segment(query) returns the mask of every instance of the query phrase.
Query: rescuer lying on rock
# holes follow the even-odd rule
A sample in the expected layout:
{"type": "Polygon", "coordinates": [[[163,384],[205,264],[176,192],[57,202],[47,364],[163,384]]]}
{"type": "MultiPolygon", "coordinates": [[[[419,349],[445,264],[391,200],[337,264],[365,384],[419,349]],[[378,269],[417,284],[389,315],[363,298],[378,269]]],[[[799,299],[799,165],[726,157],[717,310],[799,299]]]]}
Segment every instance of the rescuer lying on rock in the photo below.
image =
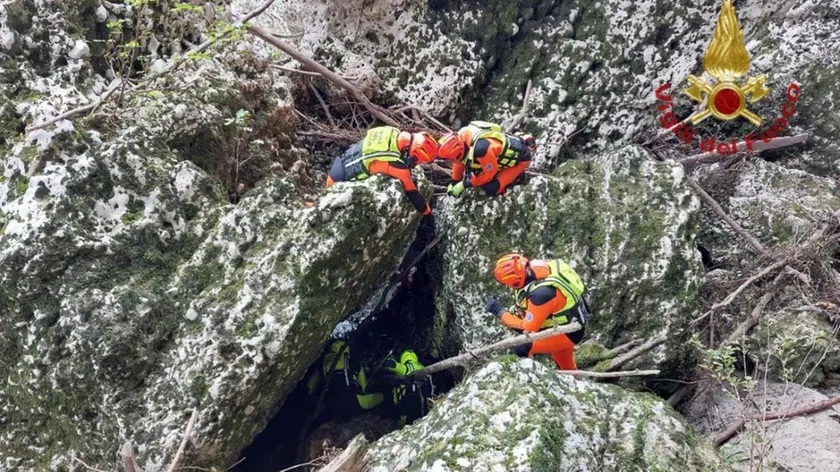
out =
{"type": "MultiPolygon", "coordinates": [[[[499,317],[504,325],[519,332],[537,332],[576,321],[585,327],[589,313],[588,305],[585,296],[585,286],[576,272],[567,264],[560,260],[530,260],[519,254],[509,254],[499,259],[494,268],[494,275],[497,281],[516,290],[515,314],[505,311],[501,303],[497,298],[489,297],[485,306],[487,311],[499,317]]],[[[547,338],[513,348],[514,353],[522,357],[531,357],[535,354],[550,354],[560,370],[578,370],[574,358],[574,347],[583,339],[585,328],[578,331],[547,338]]]]}
{"type": "Polygon", "coordinates": [[[535,148],[535,137],[528,135],[520,137],[504,133],[499,125],[480,121],[474,121],[457,132],[444,135],[439,141],[438,158],[455,161],[452,171],[452,180],[446,193],[458,197],[467,187],[479,187],[491,196],[503,194],[510,186],[523,180],[531,161],[531,155],[535,148]]]}
{"type": "Polygon", "coordinates": [[[335,159],[326,182],[327,188],[337,182],[363,180],[375,174],[386,175],[400,180],[409,200],[416,209],[424,215],[430,214],[431,210],[412,178],[411,169],[418,163],[430,163],[436,158],[437,144],[431,136],[425,133],[410,133],[388,126],[383,126],[369,129],[365,138],[352,146],[335,159]]]}

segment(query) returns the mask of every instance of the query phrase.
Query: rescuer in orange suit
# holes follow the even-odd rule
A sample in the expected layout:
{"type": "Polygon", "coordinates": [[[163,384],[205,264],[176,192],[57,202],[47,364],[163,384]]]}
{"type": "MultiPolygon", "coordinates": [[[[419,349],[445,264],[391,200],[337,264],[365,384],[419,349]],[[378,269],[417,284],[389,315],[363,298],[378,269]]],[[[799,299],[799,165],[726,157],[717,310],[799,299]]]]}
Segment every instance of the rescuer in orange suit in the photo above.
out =
{"type": "Polygon", "coordinates": [[[335,182],[364,180],[372,175],[386,175],[400,180],[409,200],[416,209],[424,215],[429,215],[432,211],[412,179],[411,170],[417,163],[430,163],[436,158],[437,142],[427,133],[410,133],[388,126],[381,126],[369,130],[364,138],[335,159],[325,185],[330,188],[335,182]]]}
{"type": "Polygon", "coordinates": [[[517,136],[504,133],[499,125],[480,121],[474,121],[457,132],[444,135],[439,141],[438,157],[455,161],[452,171],[452,180],[446,193],[458,197],[467,187],[479,187],[491,196],[502,194],[513,184],[522,180],[531,160],[531,155],[535,148],[535,138],[529,135],[517,136]]]}
{"type": "MultiPolygon", "coordinates": [[[[499,317],[503,325],[520,332],[536,332],[577,321],[584,327],[590,312],[585,297],[585,286],[576,272],[567,264],[560,260],[530,260],[519,254],[509,254],[499,259],[494,268],[494,275],[497,281],[516,290],[516,314],[506,311],[499,300],[493,297],[488,298],[485,307],[487,311],[499,317]]],[[[574,358],[574,348],[584,337],[584,328],[578,331],[535,341],[512,349],[521,357],[531,357],[535,354],[550,354],[560,370],[578,370],[574,358]]]]}

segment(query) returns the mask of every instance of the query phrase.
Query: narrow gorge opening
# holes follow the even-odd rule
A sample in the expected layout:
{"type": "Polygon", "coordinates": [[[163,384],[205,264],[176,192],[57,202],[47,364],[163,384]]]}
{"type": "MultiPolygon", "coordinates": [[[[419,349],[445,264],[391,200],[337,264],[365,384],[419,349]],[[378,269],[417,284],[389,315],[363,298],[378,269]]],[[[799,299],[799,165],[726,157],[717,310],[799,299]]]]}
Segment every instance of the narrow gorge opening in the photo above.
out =
{"type": "MultiPolygon", "coordinates": [[[[414,351],[423,365],[429,365],[458,351],[457,343],[445,331],[444,323],[436,320],[435,295],[440,289],[441,260],[436,247],[428,248],[436,236],[431,221],[424,220],[400,267],[399,275],[388,280],[364,307],[354,310],[336,327],[319,356],[262,431],[242,453],[239,462],[233,470],[239,472],[275,472],[302,463],[321,464],[338,453],[358,434],[363,434],[372,441],[400,427],[400,417],[407,409],[393,407],[393,386],[386,377],[390,373],[382,366],[390,355],[396,358],[406,349],[414,351]],[[327,382],[314,382],[313,377],[322,369],[324,356],[336,340],[346,340],[350,357],[349,369],[337,370],[327,382]],[[358,391],[354,379],[354,370],[363,365],[372,387],[368,390],[383,393],[383,404],[368,410],[362,409],[355,395],[358,391]],[[326,383],[330,386],[322,396],[322,388],[326,383]]],[[[428,413],[429,399],[445,393],[455,385],[457,379],[452,373],[443,372],[407,388],[403,401],[411,402],[408,421],[412,422],[428,413]]]]}

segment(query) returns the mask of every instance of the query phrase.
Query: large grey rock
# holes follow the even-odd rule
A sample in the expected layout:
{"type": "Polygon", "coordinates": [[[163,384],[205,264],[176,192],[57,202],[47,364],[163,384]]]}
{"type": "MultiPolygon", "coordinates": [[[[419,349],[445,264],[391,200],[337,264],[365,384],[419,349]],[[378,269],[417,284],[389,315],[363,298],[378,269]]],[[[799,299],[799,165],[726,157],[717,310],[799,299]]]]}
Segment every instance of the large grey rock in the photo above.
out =
{"type": "MultiPolygon", "coordinates": [[[[189,60],[160,87],[190,85],[175,93],[127,94],[119,111],[107,103],[96,117],[79,116],[36,131],[25,128],[92,101],[109,87],[101,42],[89,41],[90,53],[63,66],[62,56],[85,34],[96,35],[98,2],[0,1],[0,35],[15,39],[0,68],[0,375],[0,470],[52,470],[78,468],[73,456],[108,469],[116,467],[118,447],[131,440],[145,471],[161,470],[173,457],[192,409],[199,413],[186,464],[227,467],[260,430],[319,353],[323,343],[340,318],[364,302],[401,261],[420,220],[396,182],[376,179],[357,185],[338,185],[315,203],[307,153],[294,145],[295,122],[288,82],[271,73],[247,43],[218,49],[211,59],[189,60]],[[256,184],[262,184],[230,202],[232,183],[256,184]],[[231,182],[246,145],[250,164],[231,182]],[[240,109],[249,111],[251,122],[230,123],[240,109]]],[[[156,53],[165,57],[186,43],[200,43],[207,21],[170,11],[176,2],[161,0],[139,11],[162,39],[176,30],[179,36],[163,40],[156,53]]],[[[113,18],[129,19],[129,5],[106,3],[113,18]]]]}
{"type": "Polygon", "coordinates": [[[372,471],[550,471],[651,470],[718,471],[727,470],[708,443],[697,437],[691,428],[667,405],[652,395],[627,391],[618,387],[589,382],[558,374],[556,370],[529,359],[517,360],[507,357],[484,366],[436,403],[428,415],[410,426],[384,437],[372,445],[366,457],[372,471]]]}
{"type": "Polygon", "coordinates": [[[419,215],[405,202],[396,182],[338,186],[312,208],[305,207],[293,185],[271,180],[247,195],[235,208],[225,203],[209,178],[190,164],[133,144],[50,166],[33,178],[23,195],[0,202],[7,219],[0,258],[0,303],[4,313],[1,368],[5,382],[0,389],[3,422],[9,428],[0,441],[6,467],[39,468],[69,464],[73,455],[93,463],[108,463],[123,440],[135,442],[143,470],[160,470],[177,448],[188,411],[199,410],[193,463],[229,464],[252,439],[317,356],[334,325],[351,309],[367,300],[383,275],[396,269],[413,237],[419,215]]]}
{"type": "MultiPolygon", "coordinates": [[[[818,176],[761,159],[755,159],[741,164],[737,172],[722,170],[716,165],[701,171],[697,180],[721,205],[733,219],[768,247],[804,240],[836,211],[840,210],[840,190],[833,179],[818,176]]],[[[700,243],[708,249],[713,260],[725,266],[737,267],[740,259],[751,256],[753,250],[738,234],[705,205],[702,212],[703,230],[700,235],[700,243]]]]}
{"type": "MultiPolygon", "coordinates": [[[[833,374],[840,373],[840,339],[837,335],[836,323],[837,308],[824,310],[815,306],[780,310],[769,316],[765,316],[748,338],[746,345],[746,354],[775,376],[787,381],[795,381],[811,387],[822,384],[833,374]],[[832,313],[836,318],[831,318],[832,313]]],[[[796,296],[795,290],[789,290],[787,295],[796,296]]]]}
{"type": "MultiPolygon", "coordinates": [[[[533,82],[529,113],[522,128],[539,136],[536,164],[550,166],[575,153],[594,155],[615,144],[636,142],[658,130],[655,89],[669,82],[682,119],[694,104],[680,92],[689,74],[701,75],[703,55],[711,40],[721,7],[720,0],[627,3],[621,0],[554,2],[380,0],[376,2],[319,0],[280,0],[258,22],[285,33],[302,33],[300,47],[330,65],[348,73],[359,69],[374,70],[387,94],[403,102],[419,105],[439,116],[464,119],[478,117],[500,121],[519,111],[528,80],[533,82]],[[571,140],[559,154],[556,143],[571,140]]],[[[752,62],[751,75],[768,74],[771,95],[751,107],[768,123],[779,116],[789,82],[801,83],[803,93],[789,132],[810,131],[815,135],[810,145],[792,157],[793,165],[824,174],[836,173],[840,156],[836,89],[838,82],[840,6],[830,1],[792,0],[781,3],[768,0],[749,0],[735,4],[752,62]]],[[[744,136],[754,129],[744,120],[723,124],[709,120],[701,128],[705,136],[744,136]]],[[[256,0],[236,0],[243,10],[260,3],[256,0]]]]}
{"type": "MultiPolygon", "coordinates": [[[[492,295],[512,304],[512,292],[494,280],[491,269],[497,258],[506,253],[520,251],[533,258],[562,258],[573,266],[590,289],[593,314],[587,335],[610,347],[636,338],[650,339],[661,334],[671,334],[674,342],[697,306],[699,288],[703,281],[703,269],[694,243],[699,202],[685,183],[683,169],[657,162],[637,147],[627,147],[606,154],[594,162],[570,161],[559,167],[552,176],[534,176],[526,185],[516,186],[503,197],[489,198],[479,191],[469,192],[457,202],[451,198],[443,202],[448,236],[444,243],[444,285],[438,316],[445,320],[450,309],[455,315],[455,329],[465,348],[500,339],[508,334],[497,318],[483,311],[485,297],[492,295]]],[[[661,351],[646,360],[646,364],[676,360],[678,350],[661,351]]]]}
{"type": "MultiPolygon", "coordinates": [[[[828,471],[836,470],[840,455],[836,447],[836,438],[840,436],[840,422],[836,421],[840,409],[835,406],[819,413],[766,423],[752,422],[745,431],[724,446],[724,454],[731,457],[738,470],[750,471],[759,470],[784,470],[792,472],[828,471]]],[[[814,390],[791,383],[759,382],[752,394],[744,394],[739,402],[732,394],[716,387],[706,389],[685,408],[684,412],[700,433],[712,435],[725,429],[746,415],[759,415],[765,412],[772,413],[796,410],[813,406],[827,401],[828,397],[814,390]]]]}

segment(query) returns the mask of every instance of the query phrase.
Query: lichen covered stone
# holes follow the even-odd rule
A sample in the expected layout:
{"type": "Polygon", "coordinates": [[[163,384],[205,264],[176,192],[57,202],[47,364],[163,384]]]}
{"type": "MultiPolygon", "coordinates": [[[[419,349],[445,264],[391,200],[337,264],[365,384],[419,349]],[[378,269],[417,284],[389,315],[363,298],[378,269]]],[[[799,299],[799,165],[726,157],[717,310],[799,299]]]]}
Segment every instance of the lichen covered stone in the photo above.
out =
{"type": "Polygon", "coordinates": [[[716,471],[727,470],[708,443],[696,436],[693,430],[666,404],[650,394],[632,393],[619,387],[594,383],[559,374],[556,370],[529,359],[519,360],[507,357],[484,366],[437,402],[427,416],[402,430],[385,436],[373,444],[366,456],[372,472],[413,471],[573,471],[604,470],[649,471],[653,470],[716,471]]]}
{"type": "MultiPolygon", "coordinates": [[[[496,282],[492,274],[493,263],[503,254],[519,251],[532,258],[561,258],[573,266],[587,286],[591,297],[592,314],[587,336],[611,347],[635,338],[650,339],[661,334],[677,333],[697,307],[699,288],[703,281],[703,269],[694,242],[699,202],[686,183],[681,167],[655,162],[646,152],[634,147],[626,147],[606,154],[594,161],[570,161],[558,168],[554,174],[533,176],[527,184],[514,187],[505,196],[490,198],[478,190],[467,192],[460,200],[444,199],[442,214],[446,221],[448,236],[444,243],[443,303],[439,305],[439,316],[446,320],[446,310],[454,310],[456,330],[464,347],[472,347],[497,340],[509,334],[496,317],[483,311],[485,296],[499,296],[507,306],[513,304],[512,291],[496,282]]],[[[661,351],[656,356],[656,363],[675,359],[661,351]]]]}

